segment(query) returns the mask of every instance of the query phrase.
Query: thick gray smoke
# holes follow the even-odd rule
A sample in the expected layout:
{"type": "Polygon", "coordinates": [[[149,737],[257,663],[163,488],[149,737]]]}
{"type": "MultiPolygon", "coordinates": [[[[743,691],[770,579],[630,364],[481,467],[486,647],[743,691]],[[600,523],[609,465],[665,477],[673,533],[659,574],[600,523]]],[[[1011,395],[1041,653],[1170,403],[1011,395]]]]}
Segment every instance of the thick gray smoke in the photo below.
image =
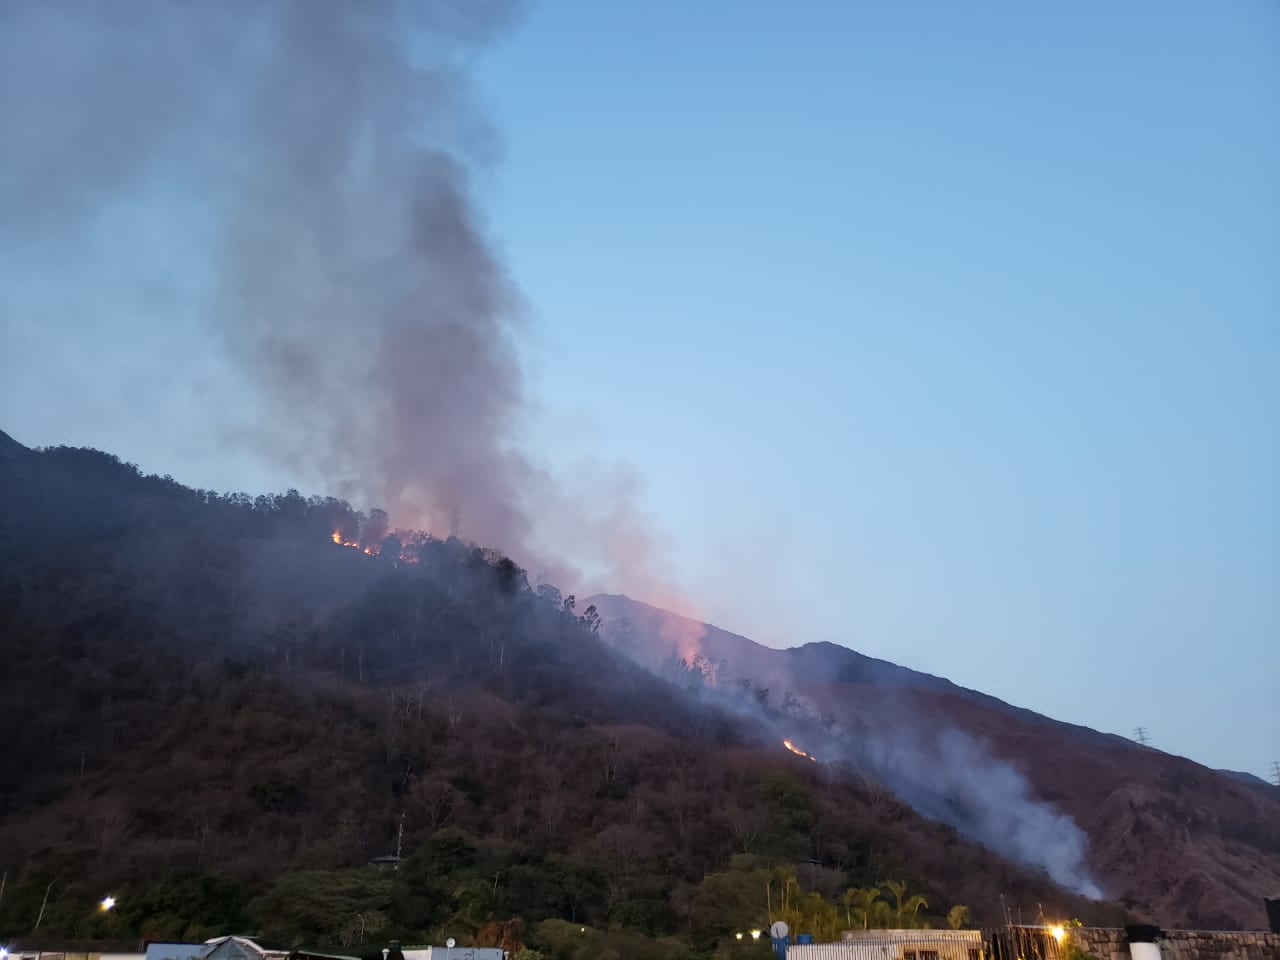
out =
{"type": "MultiPolygon", "coordinates": [[[[532,559],[530,507],[551,485],[513,445],[523,394],[513,343],[514,297],[471,202],[472,183],[494,146],[467,93],[468,60],[514,13],[506,0],[127,0],[0,0],[0,239],[43,237],[55,251],[63,238],[91,229],[115,203],[155,203],[161,227],[203,260],[198,314],[227,341],[240,378],[260,395],[262,411],[250,441],[319,486],[389,511],[394,523],[464,536],[532,559]]],[[[130,319],[114,317],[126,337],[130,319]]]]}
{"type": "Polygon", "coordinates": [[[859,761],[919,812],[953,826],[963,834],[1019,863],[1042,866],[1054,881],[1088,897],[1099,898],[1103,895],[1084,864],[1088,839],[1072,818],[1049,804],[1035,799],[1025,778],[1008,763],[993,758],[988,750],[964,732],[950,727],[935,737],[902,727],[882,731],[859,742],[859,761]]]}

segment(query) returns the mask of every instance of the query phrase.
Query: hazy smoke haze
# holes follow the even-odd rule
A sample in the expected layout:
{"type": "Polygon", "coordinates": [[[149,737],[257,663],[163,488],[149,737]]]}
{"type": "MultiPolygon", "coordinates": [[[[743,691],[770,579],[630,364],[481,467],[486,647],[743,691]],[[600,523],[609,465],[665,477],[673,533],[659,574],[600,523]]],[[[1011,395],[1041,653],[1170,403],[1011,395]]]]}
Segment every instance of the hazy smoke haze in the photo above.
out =
{"type": "MultiPolygon", "coordinates": [[[[631,504],[633,478],[613,476],[599,483],[552,481],[518,445],[524,398],[516,351],[519,300],[489,242],[471,192],[496,150],[467,83],[469,60],[519,13],[508,0],[320,0],[96,3],[67,1],[0,5],[0,225],[0,246],[28,243],[66,252],[123,202],[192,254],[199,282],[187,286],[199,323],[217,334],[234,366],[227,376],[250,387],[256,399],[248,444],[320,489],[388,510],[395,524],[460,535],[510,552],[538,573],[573,580],[575,566],[634,588],[649,580],[654,539],[631,504]]],[[[94,307],[123,337],[146,335],[103,301],[94,307]]],[[[83,282],[64,268],[44,282],[83,282]]]]}

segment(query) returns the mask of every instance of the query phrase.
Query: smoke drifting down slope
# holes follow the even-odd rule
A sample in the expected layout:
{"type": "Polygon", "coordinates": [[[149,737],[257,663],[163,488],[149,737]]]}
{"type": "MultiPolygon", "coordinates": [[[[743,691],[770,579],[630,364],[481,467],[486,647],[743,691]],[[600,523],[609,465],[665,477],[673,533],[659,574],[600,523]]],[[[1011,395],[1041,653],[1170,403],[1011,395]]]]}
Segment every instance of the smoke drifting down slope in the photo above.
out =
{"type": "Polygon", "coordinates": [[[1007,762],[995,758],[985,746],[963,731],[949,727],[935,734],[893,723],[859,738],[851,759],[854,764],[870,770],[918,812],[951,825],[964,834],[1016,862],[1042,867],[1055,882],[1095,900],[1104,896],[1086,865],[1087,838],[1072,817],[1034,796],[1026,777],[1007,762]]]}
{"type": "Polygon", "coordinates": [[[795,736],[823,762],[853,770],[883,785],[922,814],[945,823],[1013,861],[1040,867],[1057,883],[1093,899],[1103,895],[1088,866],[1087,837],[1071,816],[1038,797],[1025,776],[973,735],[940,718],[924,719],[927,710],[916,698],[923,688],[952,685],[839,647],[820,644],[778,651],[711,626],[618,595],[590,597],[602,616],[601,635],[623,653],[657,673],[686,684],[691,678],[702,693],[766,726],[778,740],[795,736]]]}
{"type": "MultiPolygon", "coordinates": [[[[620,517],[631,538],[575,537],[588,568],[639,587],[635,563],[649,556],[649,534],[630,508],[626,482],[593,487],[585,517],[515,443],[525,402],[514,345],[517,296],[488,242],[472,197],[472,182],[493,152],[493,141],[468,92],[469,61],[517,12],[511,0],[308,0],[89,4],[57,1],[0,7],[0,146],[8,169],[0,174],[0,247],[31,236],[62,250],[120,203],[145,213],[184,255],[203,264],[197,313],[225,342],[236,367],[226,379],[251,384],[261,403],[250,443],[319,487],[389,511],[395,524],[460,535],[508,551],[540,572],[572,577],[558,556],[538,545],[558,541],[566,524],[602,531],[620,517]],[[531,517],[560,529],[535,531],[531,517]]],[[[109,321],[128,337],[131,318],[112,315],[109,321]]]]}

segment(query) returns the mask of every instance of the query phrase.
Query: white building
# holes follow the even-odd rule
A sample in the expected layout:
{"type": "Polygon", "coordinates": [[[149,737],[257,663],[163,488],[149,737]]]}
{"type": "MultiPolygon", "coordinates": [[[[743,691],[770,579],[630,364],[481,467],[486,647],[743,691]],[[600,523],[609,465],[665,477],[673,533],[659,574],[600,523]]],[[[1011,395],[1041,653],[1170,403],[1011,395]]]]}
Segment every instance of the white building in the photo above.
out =
{"type": "Polygon", "coordinates": [[[979,930],[937,930],[921,929],[845,931],[842,940],[836,942],[788,945],[786,949],[787,960],[984,960],[982,936],[979,930]]]}
{"type": "Polygon", "coordinates": [[[236,936],[222,936],[198,944],[178,943],[151,943],[147,945],[145,960],[286,960],[289,951],[275,951],[264,948],[248,937],[236,936]]]}
{"type": "Polygon", "coordinates": [[[499,948],[430,946],[423,948],[406,949],[402,951],[406,960],[504,960],[506,952],[499,948]]]}

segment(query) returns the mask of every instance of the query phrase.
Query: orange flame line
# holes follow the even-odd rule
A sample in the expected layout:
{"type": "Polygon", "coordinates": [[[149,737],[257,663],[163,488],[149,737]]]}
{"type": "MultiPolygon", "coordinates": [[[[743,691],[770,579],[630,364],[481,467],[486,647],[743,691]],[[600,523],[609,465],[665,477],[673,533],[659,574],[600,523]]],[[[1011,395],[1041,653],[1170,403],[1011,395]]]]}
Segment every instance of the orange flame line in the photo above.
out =
{"type": "Polygon", "coordinates": [[[784,747],[789,751],[798,756],[808,759],[812,762],[817,762],[816,757],[799,748],[789,739],[784,739],[782,742],[784,747]]]}
{"type": "MultiPolygon", "coordinates": [[[[373,544],[362,546],[358,541],[346,540],[340,531],[335,530],[331,535],[331,539],[334,544],[348,548],[356,549],[369,556],[379,556],[382,551],[381,545],[373,544]]],[[[418,558],[407,551],[402,551],[397,558],[401,562],[411,564],[418,564],[418,558]]]]}

